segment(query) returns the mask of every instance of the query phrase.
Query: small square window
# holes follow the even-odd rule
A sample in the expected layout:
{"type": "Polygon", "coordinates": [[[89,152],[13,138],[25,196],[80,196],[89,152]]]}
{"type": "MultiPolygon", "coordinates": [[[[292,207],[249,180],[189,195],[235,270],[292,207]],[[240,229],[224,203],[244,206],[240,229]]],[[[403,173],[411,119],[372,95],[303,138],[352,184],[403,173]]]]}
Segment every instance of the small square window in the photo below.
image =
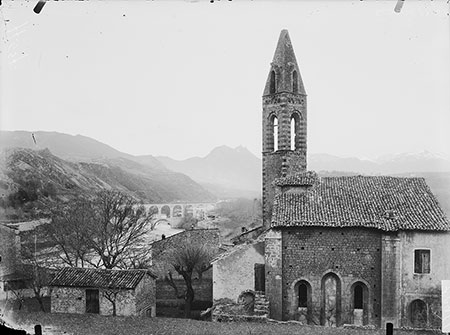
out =
{"type": "Polygon", "coordinates": [[[418,273],[421,274],[426,273],[430,273],[430,250],[419,249],[414,251],[414,273],[418,273]]]}

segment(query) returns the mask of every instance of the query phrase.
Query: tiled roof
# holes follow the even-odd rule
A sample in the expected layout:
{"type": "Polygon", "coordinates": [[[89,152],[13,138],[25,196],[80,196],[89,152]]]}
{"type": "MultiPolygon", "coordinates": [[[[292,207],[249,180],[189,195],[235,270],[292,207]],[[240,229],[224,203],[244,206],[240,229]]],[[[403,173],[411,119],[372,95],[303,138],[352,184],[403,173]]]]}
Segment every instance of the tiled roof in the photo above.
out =
{"type": "Polygon", "coordinates": [[[380,229],[386,231],[409,230],[450,230],[449,222],[423,178],[403,178],[383,176],[349,176],[344,177],[328,177],[318,178],[316,184],[310,189],[302,193],[296,193],[288,192],[275,195],[271,227],[308,226],[343,227],[366,227],[380,229]]]}
{"type": "Polygon", "coordinates": [[[251,242],[238,245],[237,245],[230,249],[220,254],[219,255],[212,259],[211,263],[214,263],[230,256],[237,252],[241,251],[254,246],[258,244],[264,243],[264,238],[260,238],[258,237],[257,239],[251,242]]]}
{"type": "Polygon", "coordinates": [[[159,257],[159,255],[165,251],[176,248],[184,243],[193,243],[202,245],[208,249],[214,254],[218,253],[218,249],[220,244],[219,237],[220,239],[219,230],[216,228],[212,229],[198,229],[186,230],[163,239],[155,241],[151,244],[153,261],[156,261],[159,257]]]}
{"type": "Polygon", "coordinates": [[[318,176],[316,172],[312,171],[306,171],[308,172],[297,173],[299,174],[290,175],[286,177],[277,179],[274,181],[274,185],[279,186],[310,186],[314,185],[317,181],[318,180],[318,176]]]}
{"type": "Polygon", "coordinates": [[[134,289],[146,274],[148,274],[155,278],[153,274],[146,270],[112,270],[88,268],[73,268],[67,267],[59,270],[48,286],[88,287],[124,289],[134,289]]]}

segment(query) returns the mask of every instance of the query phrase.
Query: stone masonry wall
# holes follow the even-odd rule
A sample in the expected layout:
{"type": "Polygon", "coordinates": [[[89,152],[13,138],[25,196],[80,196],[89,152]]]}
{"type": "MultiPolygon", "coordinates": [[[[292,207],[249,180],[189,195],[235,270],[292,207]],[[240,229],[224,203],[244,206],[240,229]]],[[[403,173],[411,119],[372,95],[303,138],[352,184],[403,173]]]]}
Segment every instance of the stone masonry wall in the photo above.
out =
{"type": "Polygon", "coordinates": [[[138,285],[135,290],[136,298],[136,314],[139,315],[151,316],[152,317],[156,316],[156,280],[152,277],[150,275],[146,275],[141,281],[138,285]]]}
{"type": "Polygon", "coordinates": [[[51,297],[51,313],[72,313],[81,314],[85,313],[86,307],[86,296],[85,289],[79,288],[53,287],[51,297]]]}
{"type": "Polygon", "coordinates": [[[306,171],[307,167],[307,96],[302,94],[289,92],[280,92],[280,93],[269,95],[263,97],[262,129],[263,131],[262,137],[263,155],[262,170],[263,180],[263,223],[266,228],[270,227],[273,200],[275,193],[272,183],[275,179],[291,174],[306,171]],[[291,118],[294,114],[298,116],[298,122],[296,122],[295,146],[295,150],[291,150],[291,118]],[[272,120],[274,116],[278,118],[278,125],[277,129],[278,139],[278,146],[277,151],[274,151],[274,129],[272,120]]]}
{"type": "Polygon", "coordinates": [[[291,151],[280,151],[268,153],[263,153],[263,219],[264,225],[267,229],[270,225],[272,214],[273,201],[275,194],[275,187],[271,184],[275,179],[287,176],[287,175],[306,171],[306,151],[291,151]]]}
{"type": "Polygon", "coordinates": [[[282,270],[282,235],[280,230],[271,229],[267,234],[265,241],[265,252],[266,290],[265,288],[266,296],[270,303],[270,308],[269,313],[271,319],[282,320],[282,278],[283,274],[282,270]]]}
{"type": "MultiPolygon", "coordinates": [[[[116,301],[116,315],[121,316],[128,316],[137,315],[136,306],[136,299],[134,290],[122,290],[117,294],[116,301]]],[[[113,306],[111,302],[106,298],[106,293],[109,292],[105,289],[100,289],[100,315],[113,315],[113,306]]]]}
{"type": "Polygon", "coordinates": [[[250,321],[263,322],[267,320],[269,313],[269,303],[263,292],[248,290],[247,292],[254,297],[252,306],[254,307],[249,311],[247,301],[236,301],[226,298],[215,301],[212,316],[212,321],[217,321],[221,322],[228,321],[250,321]]]}
{"type": "Polygon", "coordinates": [[[400,314],[399,305],[400,293],[399,289],[400,281],[400,264],[401,266],[399,255],[400,255],[399,240],[397,234],[394,233],[390,234],[385,234],[382,238],[382,264],[381,273],[383,278],[381,295],[382,309],[381,327],[385,328],[387,323],[392,323],[394,327],[399,327],[399,318],[400,314]]]}
{"type": "Polygon", "coordinates": [[[399,290],[401,290],[399,302],[399,310],[401,310],[401,318],[399,326],[408,327],[414,327],[411,318],[411,305],[413,301],[419,299],[426,304],[427,314],[426,323],[423,327],[437,329],[441,328],[441,320],[442,316],[441,311],[441,281],[450,279],[450,254],[449,250],[450,242],[450,232],[426,231],[404,231],[399,233],[399,253],[401,261],[399,284],[399,290]],[[414,268],[414,251],[417,249],[426,249],[430,251],[430,273],[415,273],[414,268]]]}
{"type": "MultiPolygon", "coordinates": [[[[51,300],[51,313],[65,313],[84,314],[86,311],[86,288],[59,287],[55,287],[52,289],[51,300]]],[[[116,300],[116,314],[119,316],[125,316],[136,315],[135,295],[134,290],[123,290],[118,293],[116,300]]],[[[99,315],[112,315],[113,308],[111,302],[105,298],[105,289],[99,289],[99,315]]]]}
{"type": "Polygon", "coordinates": [[[311,315],[310,324],[321,324],[321,311],[324,302],[322,293],[323,287],[323,279],[326,274],[332,272],[340,283],[340,298],[335,298],[341,302],[340,325],[353,322],[353,300],[352,285],[359,280],[368,287],[367,314],[366,323],[379,327],[381,315],[381,235],[379,231],[361,228],[339,228],[301,227],[295,228],[284,229],[282,235],[282,256],[283,279],[282,285],[283,307],[283,320],[295,319],[298,307],[298,292],[295,284],[300,280],[306,280],[311,285],[311,315]]]}

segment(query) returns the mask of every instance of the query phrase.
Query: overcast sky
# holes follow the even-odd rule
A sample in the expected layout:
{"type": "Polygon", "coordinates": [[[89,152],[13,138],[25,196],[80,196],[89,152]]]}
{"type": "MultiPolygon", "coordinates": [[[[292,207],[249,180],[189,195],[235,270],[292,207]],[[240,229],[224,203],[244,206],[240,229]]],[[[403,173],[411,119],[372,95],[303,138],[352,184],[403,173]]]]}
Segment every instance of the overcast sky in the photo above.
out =
{"type": "Polygon", "coordinates": [[[444,1],[405,1],[400,14],[393,11],[397,1],[223,1],[212,4],[207,1],[190,2],[172,1],[70,1],[48,2],[38,16],[32,10],[37,1],[2,2],[1,11],[2,19],[1,128],[6,130],[53,131],[89,136],[130,154],[166,155],[179,159],[204,155],[218,145],[244,146],[259,156],[261,151],[261,97],[280,31],[288,28],[308,96],[308,152],[371,158],[390,153],[429,151],[450,155],[450,52],[448,4],[444,1]]]}

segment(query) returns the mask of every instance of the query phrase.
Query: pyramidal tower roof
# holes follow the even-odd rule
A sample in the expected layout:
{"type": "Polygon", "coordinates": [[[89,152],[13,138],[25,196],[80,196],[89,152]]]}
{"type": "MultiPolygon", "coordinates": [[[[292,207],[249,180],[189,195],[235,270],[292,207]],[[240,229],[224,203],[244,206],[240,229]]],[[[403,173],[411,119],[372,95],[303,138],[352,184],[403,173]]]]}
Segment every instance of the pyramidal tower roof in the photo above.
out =
{"type": "Polygon", "coordinates": [[[281,31],[280,35],[271,66],[271,67],[264,91],[264,95],[266,95],[284,92],[294,92],[294,78],[296,78],[298,84],[296,93],[306,95],[302,79],[288,31],[285,29],[281,31]],[[271,91],[271,71],[275,71],[275,92],[273,89],[273,85],[271,91]],[[296,76],[292,75],[295,70],[296,72],[296,76]]]}

